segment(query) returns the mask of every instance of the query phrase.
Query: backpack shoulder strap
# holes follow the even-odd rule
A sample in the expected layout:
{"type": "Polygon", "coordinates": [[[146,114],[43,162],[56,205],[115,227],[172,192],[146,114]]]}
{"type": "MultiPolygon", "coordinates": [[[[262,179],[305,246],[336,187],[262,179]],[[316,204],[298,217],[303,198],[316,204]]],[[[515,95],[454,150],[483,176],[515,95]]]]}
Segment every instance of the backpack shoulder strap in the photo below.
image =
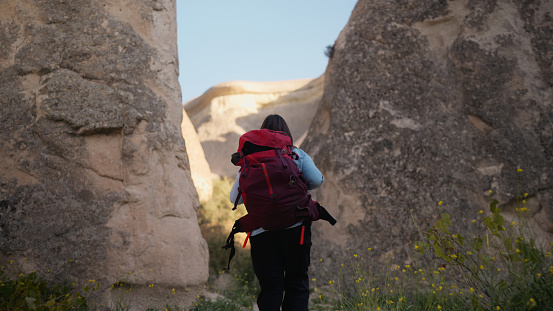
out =
{"type": "Polygon", "coordinates": [[[238,193],[234,203],[233,211],[236,210],[238,203],[242,193],[239,187],[238,189],[238,193]]]}

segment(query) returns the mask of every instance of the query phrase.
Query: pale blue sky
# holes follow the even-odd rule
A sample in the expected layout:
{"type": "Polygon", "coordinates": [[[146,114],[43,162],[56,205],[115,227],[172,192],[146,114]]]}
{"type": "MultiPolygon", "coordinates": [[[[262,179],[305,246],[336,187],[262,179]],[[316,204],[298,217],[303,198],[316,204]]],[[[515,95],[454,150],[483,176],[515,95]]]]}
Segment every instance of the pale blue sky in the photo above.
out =
{"type": "Polygon", "coordinates": [[[275,81],[308,78],[315,78],[324,73],[328,60],[324,53],[326,46],[333,44],[346,23],[357,0],[233,0],[177,0],[177,11],[180,81],[184,102],[200,95],[213,85],[232,80],[267,81],[275,81]]]}

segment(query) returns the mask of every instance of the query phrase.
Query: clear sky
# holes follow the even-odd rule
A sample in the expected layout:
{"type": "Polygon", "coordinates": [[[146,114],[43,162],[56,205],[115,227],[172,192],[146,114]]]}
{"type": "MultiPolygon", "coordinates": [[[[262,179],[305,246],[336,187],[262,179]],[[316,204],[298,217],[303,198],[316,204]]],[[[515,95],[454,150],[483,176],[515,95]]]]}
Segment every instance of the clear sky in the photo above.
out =
{"type": "Polygon", "coordinates": [[[263,81],[276,81],[318,77],[325,72],[328,60],[324,53],[326,46],[333,44],[340,32],[346,24],[357,0],[183,0],[177,0],[177,12],[180,83],[184,102],[200,95],[212,86],[224,82],[234,80],[263,81]]]}

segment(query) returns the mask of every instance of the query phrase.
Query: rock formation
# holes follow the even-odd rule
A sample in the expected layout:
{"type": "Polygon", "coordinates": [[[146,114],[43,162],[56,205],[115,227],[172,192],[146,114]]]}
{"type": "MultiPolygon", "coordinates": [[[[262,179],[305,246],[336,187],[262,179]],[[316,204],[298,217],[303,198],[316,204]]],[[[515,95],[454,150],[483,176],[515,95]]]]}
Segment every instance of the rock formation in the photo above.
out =
{"type": "Polygon", "coordinates": [[[407,261],[407,246],[417,235],[409,211],[420,221],[434,222],[440,213],[449,213],[459,229],[468,231],[479,210],[490,211],[487,207],[491,197],[499,198],[501,210],[510,218],[525,203],[530,215],[539,225],[543,237],[550,237],[553,232],[553,65],[553,3],[549,1],[477,1],[469,0],[447,1],[391,1],[359,0],[348,23],[335,42],[333,54],[325,73],[324,96],[302,146],[321,168],[327,179],[315,196],[341,220],[334,229],[323,223],[314,225],[315,234],[328,242],[314,242],[315,258],[329,258],[340,253],[341,246],[366,253],[369,246],[377,257],[389,251],[407,261]],[[529,195],[523,204],[521,196],[525,191],[529,195]]]}
{"type": "Polygon", "coordinates": [[[211,198],[213,190],[212,174],[204,153],[198,136],[185,110],[183,108],[183,120],[181,124],[182,134],[185,139],[186,148],[190,165],[191,176],[201,202],[205,202],[211,198]]]}
{"type": "Polygon", "coordinates": [[[230,162],[230,155],[237,150],[239,137],[248,130],[258,129],[265,117],[270,114],[279,114],[285,118],[291,130],[295,145],[299,145],[303,139],[322,95],[323,77],[315,79],[308,79],[273,82],[258,82],[236,81],[219,84],[211,88],[202,95],[186,103],[185,109],[196,129],[208,162],[213,173],[223,176],[235,176],[237,170],[230,162]]]}
{"type": "Polygon", "coordinates": [[[198,197],[192,183],[186,151],[180,128],[182,113],[177,63],[175,1],[168,0],[148,1],[84,1],[7,0],[0,2],[0,262],[4,264],[13,259],[12,271],[24,272],[39,271],[49,280],[99,280],[103,291],[119,280],[132,287],[132,302],[149,305],[150,297],[160,298],[149,285],[155,285],[155,291],[170,297],[160,301],[164,304],[189,299],[182,293],[191,293],[208,279],[208,252],[197,222],[198,197]],[[178,295],[169,295],[174,287],[178,295]]]}

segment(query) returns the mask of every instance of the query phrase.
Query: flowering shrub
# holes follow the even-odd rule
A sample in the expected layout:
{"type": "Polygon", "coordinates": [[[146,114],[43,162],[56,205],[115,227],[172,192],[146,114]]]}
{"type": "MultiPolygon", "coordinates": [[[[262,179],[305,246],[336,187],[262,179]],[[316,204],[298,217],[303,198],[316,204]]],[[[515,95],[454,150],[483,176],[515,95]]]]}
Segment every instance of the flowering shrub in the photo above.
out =
{"type": "MultiPolygon", "coordinates": [[[[350,254],[350,261],[339,264],[337,278],[322,281],[313,279],[312,310],[529,310],[553,310],[553,244],[541,245],[528,222],[526,202],[528,193],[518,195],[515,218],[507,220],[501,213],[498,200],[492,199],[489,205],[489,212],[479,211],[469,225],[470,237],[454,231],[455,220],[445,213],[430,228],[418,229],[421,238],[413,244],[412,264],[400,266],[392,262],[392,255],[384,268],[372,267],[368,259],[371,248],[367,248],[367,254],[350,254]]],[[[439,200],[438,205],[443,206],[444,202],[439,200]]]]}
{"type": "MultiPolygon", "coordinates": [[[[525,215],[527,207],[517,207],[518,216],[510,223],[506,222],[498,207],[498,201],[494,199],[490,204],[490,215],[482,218],[483,211],[479,212],[479,219],[473,222],[476,235],[467,239],[460,234],[451,232],[451,220],[447,214],[443,214],[440,220],[430,229],[426,231],[423,239],[414,244],[421,254],[429,250],[433,252],[437,260],[443,261],[450,279],[455,279],[462,289],[469,293],[471,307],[476,310],[502,309],[507,310],[524,310],[536,307],[543,311],[546,305],[552,309],[553,295],[553,261],[551,257],[551,245],[545,247],[538,244],[527,224],[525,215]]],[[[526,200],[521,200],[524,205],[526,200]]]]}
{"type": "MultiPolygon", "coordinates": [[[[12,279],[6,275],[4,267],[0,271],[0,310],[32,310],[43,311],[57,310],[61,311],[72,310],[88,310],[86,300],[76,291],[68,286],[49,286],[43,281],[39,280],[35,272],[26,275],[21,274],[16,278],[12,279]]],[[[85,292],[98,289],[98,282],[92,287],[87,285],[83,291],[85,292]]]]}

